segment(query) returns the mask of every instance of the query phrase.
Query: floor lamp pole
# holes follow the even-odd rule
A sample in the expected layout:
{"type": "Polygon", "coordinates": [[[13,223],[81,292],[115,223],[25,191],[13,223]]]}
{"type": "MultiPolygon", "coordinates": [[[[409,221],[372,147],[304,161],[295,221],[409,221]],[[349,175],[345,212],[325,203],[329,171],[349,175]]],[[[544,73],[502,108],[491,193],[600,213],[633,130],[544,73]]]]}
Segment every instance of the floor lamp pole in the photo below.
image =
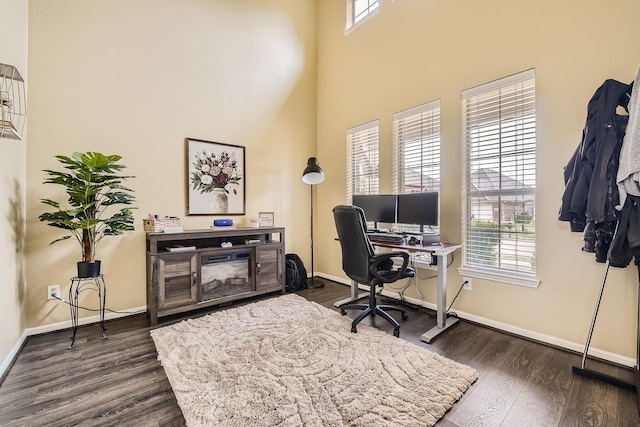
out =
{"type": "Polygon", "coordinates": [[[310,214],[311,226],[310,228],[311,232],[311,278],[308,282],[308,288],[320,288],[324,287],[324,282],[315,279],[314,272],[314,212],[313,189],[314,185],[312,183],[309,188],[311,188],[310,193],[311,200],[310,204],[311,208],[311,216],[310,214]]]}
{"type": "Polygon", "coordinates": [[[324,287],[324,282],[315,279],[314,260],[314,204],[313,189],[314,185],[323,182],[325,178],[324,172],[320,166],[316,157],[309,157],[307,164],[302,176],[302,181],[310,186],[310,215],[311,221],[310,226],[311,236],[311,278],[306,280],[307,286],[309,288],[320,288],[324,287]]]}

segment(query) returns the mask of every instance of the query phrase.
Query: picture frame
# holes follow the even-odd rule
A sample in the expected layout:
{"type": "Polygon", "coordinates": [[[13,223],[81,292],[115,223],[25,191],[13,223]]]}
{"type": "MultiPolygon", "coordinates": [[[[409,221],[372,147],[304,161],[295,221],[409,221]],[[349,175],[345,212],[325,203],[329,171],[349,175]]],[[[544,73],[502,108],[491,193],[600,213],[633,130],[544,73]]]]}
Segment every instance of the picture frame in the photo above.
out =
{"type": "Polygon", "coordinates": [[[245,215],[245,193],[246,185],[245,162],[245,147],[191,138],[186,138],[187,184],[187,215],[245,215]]]}
{"type": "Polygon", "coordinates": [[[274,213],[272,212],[259,212],[258,216],[259,218],[259,223],[260,227],[273,227],[274,225],[274,213]]]}

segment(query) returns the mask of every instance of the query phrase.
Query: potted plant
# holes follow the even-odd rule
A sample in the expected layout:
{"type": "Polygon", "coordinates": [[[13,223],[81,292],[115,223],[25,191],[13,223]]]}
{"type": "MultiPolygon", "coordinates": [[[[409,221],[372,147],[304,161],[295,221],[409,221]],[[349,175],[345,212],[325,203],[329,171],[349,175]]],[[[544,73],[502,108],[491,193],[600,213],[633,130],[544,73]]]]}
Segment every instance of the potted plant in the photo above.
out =
{"type": "Polygon", "coordinates": [[[131,189],[122,186],[124,180],[135,177],[118,174],[125,166],[117,163],[122,157],[118,155],[107,155],[97,152],[88,152],[84,153],[74,152],[71,157],[59,155],[55,157],[64,165],[66,171],[43,170],[48,175],[44,182],[63,186],[68,196],[67,205],[48,199],[41,199],[41,202],[54,208],[54,212],[47,212],[40,215],[38,220],[46,222],[51,226],[67,230],[68,234],[51,242],[50,244],[73,238],[77,240],[81,247],[82,261],[78,262],[78,277],[94,277],[100,275],[100,261],[95,259],[97,246],[104,236],[120,235],[125,231],[134,230],[134,218],[132,212],[133,207],[126,207],[136,202],[131,189]],[[128,205],[122,208],[117,205],[128,205]]]}

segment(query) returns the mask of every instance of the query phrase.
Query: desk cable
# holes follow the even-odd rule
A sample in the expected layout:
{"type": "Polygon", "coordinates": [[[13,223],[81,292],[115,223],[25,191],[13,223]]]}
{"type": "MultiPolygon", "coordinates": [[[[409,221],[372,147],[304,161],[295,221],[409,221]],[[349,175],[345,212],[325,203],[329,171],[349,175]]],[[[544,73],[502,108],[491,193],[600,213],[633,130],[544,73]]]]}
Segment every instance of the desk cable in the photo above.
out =
{"type": "MultiPolygon", "coordinates": [[[[437,277],[437,274],[432,275],[425,277],[420,277],[417,273],[417,268],[414,261],[412,260],[411,266],[415,268],[416,270],[416,275],[419,279],[424,280],[426,280],[437,277]]],[[[449,268],[452,264],[455,258],[455,254],[451,252],[451,260],[447,262],[446,268],[449,268]]],[[[447,261],[449,259],[448,255],[447,257],[447,261]]]]}
{"type": "MultiPolygon", "coordinates": [[[[407,281],[401,286],[397,287],[394,287],[393,284],[384,284],[387,286],[398,293],[401,302],[406,302],[404,298],[404,292],[411,284],[414,279],[413,277],[409,277],[407,281]]],[[[382,291],[385,287],[382,287],[377,295],[381,295],[382,291]]]]}
{"type": "MultiPolygon", "coordinates": [[[[445,312],[446,315],[448,315],[451,308],[464,287],[468,282],[467,280],[464,280],[462,284],[454,297],[451,303],[445,312]]],[[[450,315],[457,317],[457,314],[453,313],[450,315]]]]}
{"type": "MultiPolygon", "coordinates": [[[[436,278],[439,276],[437,274],[426,276],[428,277],[420,277],[418,273],[418,270],[415,265],[413,261],[411,266],[415,268],[416,273],[416,277],[421,280],[426,280],[436,278]]],[[[417,291],[421,298],[421,304],[424,304],[424,296],[421,291],[417,281],[415,283],[415,287],[417,291]]],[[[451,259],[447,264],[445,268],[449,268],[449,266],[451,266],[453,262],[455,257],[454,253],[451,253],[451,259]]],[[[460,291],[458,291],[459,295],[460,291]]],[[[448,255],[447,258],[448,260],[448,255]]],[[[457,293],[456,296],[457,298],[457,293]]],[[[454,300],[455,302],[455,297],[454,300]]]]}

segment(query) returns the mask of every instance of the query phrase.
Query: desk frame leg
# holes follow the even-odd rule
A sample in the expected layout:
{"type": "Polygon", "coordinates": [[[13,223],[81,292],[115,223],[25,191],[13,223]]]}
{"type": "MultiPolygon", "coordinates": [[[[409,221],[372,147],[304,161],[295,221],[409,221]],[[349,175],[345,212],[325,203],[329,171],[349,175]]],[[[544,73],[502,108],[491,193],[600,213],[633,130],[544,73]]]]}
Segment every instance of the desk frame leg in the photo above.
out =
{"type": "Polygon", "coordinates": [[[359,293],[359,284],[352,280],[351,283],[351,297],[341,300],[335,302],[334,305],[335,307],[339,307],[343,305],[348,304],[369,296],[369,292],[359,293]]]}
{"type": "Polygon", "coordinates": [[[437,311],[436,315],[437,325],[422,335],[420,340],[429,343],[437,336],[450,327],[458,322],[458,318],[447,318],[446,307],[447,300],[446,302],[447,272],[447,255],[437,255],[437,311]]]}

